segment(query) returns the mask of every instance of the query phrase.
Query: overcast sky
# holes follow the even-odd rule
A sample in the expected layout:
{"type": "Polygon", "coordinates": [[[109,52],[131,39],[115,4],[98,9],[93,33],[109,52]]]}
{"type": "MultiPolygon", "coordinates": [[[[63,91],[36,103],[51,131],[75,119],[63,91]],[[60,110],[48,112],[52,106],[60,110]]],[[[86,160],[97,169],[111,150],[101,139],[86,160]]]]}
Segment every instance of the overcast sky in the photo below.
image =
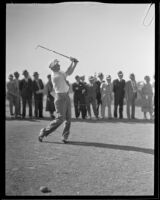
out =
{"type": "MultiPolygon", "coordinates": [[[[11,72],[17,71],[21,74],[19,78],[22,78],[22,70],[27,69],[32,77],[34,71],[38,71],[43,81],[47,81],[46,75],[50,73],[49,64],[55,58],[59,59],[61,65],[61,69],[65,71],[70,64],[70,60],[39,48],[35,49],[37,45],[42,45],[66,55],[77,58],[79,62],[74,72],[68,79],[72,83],[76,75],[86,75],[86,81],[89,75],[94,75],[95,72],[103,72],[105,76],[109,74],[115,79],[119,70],[122,70],[124,74],[124,79],[128,80],[129,73],[135,73],[137,81],[143,80],[145,75],[149,75],[153,79],[155,63],[155,20],[153,20],[149,27],[145,27],[142,22],[150,4],[108,4],[102,3],[64,2],[66,3],[44,4],[7,4],[6,15],[6,80],[11,72]]],[[[144,23],[148,24],[154,15],[155,9],[153,4],[144,23]]]]}

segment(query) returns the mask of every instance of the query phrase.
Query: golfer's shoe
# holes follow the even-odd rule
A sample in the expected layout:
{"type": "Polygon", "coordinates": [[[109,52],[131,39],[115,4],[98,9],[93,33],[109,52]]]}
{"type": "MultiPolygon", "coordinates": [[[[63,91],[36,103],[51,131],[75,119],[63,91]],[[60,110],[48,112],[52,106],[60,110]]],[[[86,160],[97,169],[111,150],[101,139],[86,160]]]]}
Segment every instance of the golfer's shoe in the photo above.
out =
{"type": "Polygon", "coordinates": [[[44,129],[43,127],[40,131],[40,133],[38,137],[39,142],[43,142],[44,134],[44,129]]]}
{"type": "Polygon", "coordinates": [[[62,137],[62,141],[63,143],[67,143],[67,138],[62,137]]]}

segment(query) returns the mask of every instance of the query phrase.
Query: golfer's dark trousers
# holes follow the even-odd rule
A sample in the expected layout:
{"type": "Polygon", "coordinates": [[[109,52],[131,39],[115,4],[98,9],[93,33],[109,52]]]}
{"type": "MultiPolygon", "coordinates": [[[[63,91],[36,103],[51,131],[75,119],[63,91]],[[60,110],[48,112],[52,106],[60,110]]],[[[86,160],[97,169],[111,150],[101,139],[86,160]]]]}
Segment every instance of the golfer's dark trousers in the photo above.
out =
{"type": "Polygon", "coordinates": [[[43,117],[43,95],[41,94],[35,94],[34,96],[34,100],[35,110],[34,111],[35,117],[43,117]]]}
{"type": "Polygon", "coordinates": [[[28,102],[29,110],[29,117],[32,117],[32,96],[28,96],[26,97],[22,97],[22,117],[25,117],[26,115],[26,105],[28,102]]]}
{"type": "Polygon", "coordinates": [[[75,117],[78,118],[80,114],[80,95],[75,93],[74,94],[73,98],[74,102],[74,107],[75,113],[75,117]]]}
{"type": "Polygon", "coordinates": [[[123,103],[124,97],[120,97],[115,95],[114,98],[114,117],[117,118],[117,109],[119,105],[119,118],[121,118],[122,120],[123,116],[123,103]]]}

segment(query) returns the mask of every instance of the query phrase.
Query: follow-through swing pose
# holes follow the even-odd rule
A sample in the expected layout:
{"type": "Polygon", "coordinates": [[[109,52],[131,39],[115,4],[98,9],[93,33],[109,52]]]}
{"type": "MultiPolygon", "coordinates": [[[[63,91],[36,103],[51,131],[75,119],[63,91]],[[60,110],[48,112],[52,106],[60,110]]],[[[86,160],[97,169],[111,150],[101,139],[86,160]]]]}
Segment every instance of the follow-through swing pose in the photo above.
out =
{"type": "Polygon", "coordinates": [[[52,82],[53,80],[53,85],[55,92],[55,106],[56,112],[57,114],[55,119],[45,128],[41,129],[39,136],[39,141],[42,142],[44,137],[46,137],[54,131],[65,121],[64,128],[62,135],[62,141],[65,143],[68,138],[70,132],[71,118],[71,104],[69,94],[69,85],[67,84],[66,77],[72,74],[78,62],[78,60],[74,58],[71,57],[70,59],[72,63],[71,64],[65,73],[60,70],[60,68],[59,62],[56,58],[49,66],[53,73],[52,82]]]}

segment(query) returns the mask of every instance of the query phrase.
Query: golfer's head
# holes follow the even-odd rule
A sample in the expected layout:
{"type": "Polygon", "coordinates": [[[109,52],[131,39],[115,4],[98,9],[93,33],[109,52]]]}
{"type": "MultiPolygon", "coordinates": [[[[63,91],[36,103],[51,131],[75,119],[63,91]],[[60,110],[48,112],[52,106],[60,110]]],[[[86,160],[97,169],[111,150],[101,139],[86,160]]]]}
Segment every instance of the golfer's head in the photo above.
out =
{"type": "Polygon", "coordinates": [[[121,71],[118,72],[118,76],[121,80],[123,77],[123,72],[121,71]]]}
{"type": "Polygon", "coordinates": [[[59,61],[56,59],[50,63],[49,68],[54,72],[58,72],[60,69],[59,61]]]}

